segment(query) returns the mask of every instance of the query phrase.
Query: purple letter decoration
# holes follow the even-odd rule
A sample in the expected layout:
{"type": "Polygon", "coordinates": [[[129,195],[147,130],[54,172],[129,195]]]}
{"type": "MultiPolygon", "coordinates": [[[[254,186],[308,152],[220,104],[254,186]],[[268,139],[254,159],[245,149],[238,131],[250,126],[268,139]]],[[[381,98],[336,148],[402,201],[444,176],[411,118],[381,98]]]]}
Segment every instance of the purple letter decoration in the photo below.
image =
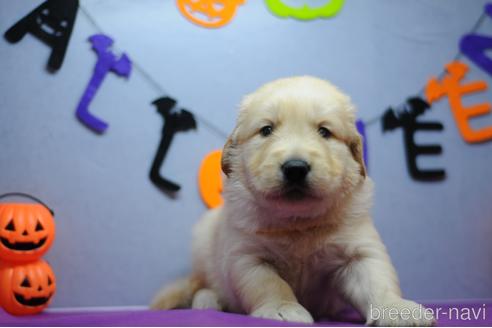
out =
{"type": "Polygon", "coordinates": [[[363,121],[361,120],[356,120],[356,127],[359,133],[360,133],[362,137],[363,147],[363,157],[366,168],[367,170],[368,168],[368,156],[367,137],[365,131],[365,125],[363,121]]]}
{"type": "Polygon", "coordinates": [[[82,123],[97,133],[102,133],[107,129],[108,124],[90,113],[89,110],[89,106],[97,91],[108,72],[113,72],[118,75],[124,77],[128,77],[130,74],[132,66],[130,60],[127,55],[123,53],[118,59],[111,51],[110,48],[114,41],[108,36],[101,34],[97,34],[90,37],[89,39],[98,57],[94,70],[94,72],[76,110],[76,115],[82,123]]]}
{"type": "MultiPolygon", "coordinates": [[[[486,51],[492,48],[492,37],[484,36],[476,34],[468,34],[463,36],[460,42],[460,48],[461,52],[465,55],[478,66],[490,75],[492,75],[492,59],[487,55],[486,51]]],[[[489,3],[485,6],[484,10],[489,17],[492,17],[492,4],[489,3]]]]}

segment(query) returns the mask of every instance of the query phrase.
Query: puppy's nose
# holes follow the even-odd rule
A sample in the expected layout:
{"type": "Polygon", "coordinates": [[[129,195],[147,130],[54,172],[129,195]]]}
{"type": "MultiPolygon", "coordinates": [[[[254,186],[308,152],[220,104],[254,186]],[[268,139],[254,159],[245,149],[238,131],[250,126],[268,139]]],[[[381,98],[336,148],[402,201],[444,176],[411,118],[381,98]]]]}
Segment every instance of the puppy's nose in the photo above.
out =
{"type": "Polygon", "coordinates": [[[304,182],[306,177],[310,170],[310,165],[306,161],[298,159],[293,159],[285,162],[281,167],[284,177],[284,178],[288,183],[297,184],[304,182]]]}

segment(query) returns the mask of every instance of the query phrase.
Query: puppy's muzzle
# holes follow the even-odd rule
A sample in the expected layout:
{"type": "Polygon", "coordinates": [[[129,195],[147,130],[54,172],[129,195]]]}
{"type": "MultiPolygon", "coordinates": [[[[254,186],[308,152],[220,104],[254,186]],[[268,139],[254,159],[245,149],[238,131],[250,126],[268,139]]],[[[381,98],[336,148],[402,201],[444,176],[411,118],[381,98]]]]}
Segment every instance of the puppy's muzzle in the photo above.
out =
{"type": "Polygon", "coordinates": [[[283,174],[284,180],[287,185],[296,186],[301,186],[305,185],[306,180],[307,176],[310,171],[310,165],[306,161],[299,159],[291,159],[282,164],[281,169],[283,174]]]}

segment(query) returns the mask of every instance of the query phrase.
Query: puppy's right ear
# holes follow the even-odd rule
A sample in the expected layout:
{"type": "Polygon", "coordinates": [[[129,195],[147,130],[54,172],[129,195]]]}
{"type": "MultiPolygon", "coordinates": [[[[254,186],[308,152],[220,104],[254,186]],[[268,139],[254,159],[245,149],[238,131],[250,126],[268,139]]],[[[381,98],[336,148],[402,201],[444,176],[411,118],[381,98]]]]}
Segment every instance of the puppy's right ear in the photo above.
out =
{"type": "Polygon", "coordinates": [[[237,153],[236,147],[238,147],[238,140],[240,132],[240,126],[244,116],[245,110],[248,106],[250,97],[246,96],[242,101],[240,107],[239,115],[236,121],[236,124],[233,130],[229,136],[223,149],[221,159],[221,168],[225,175],[229,177],[230,173],[233,171],[234,165],[234,158],[237,153]]]}
{"type": "Polygon", "coordinates": [[[232,162],[232,152],[234,145],[232,139],[232,134],[227,140],[227,141],[223,149],[221,159],[221,167],[223,172],[228,176],[232,171],[232,166],[231,168],[232,162]]]}
{"type": "Polygon", "coordinates": [[[366,177],[366,169],[363,156],[363,144],[362,137],[361,135],[357,133],[357,136],[350,142],[349,143],[349,148],[355,161],[360,165],[360,172],[361,176],[366,177]]]}

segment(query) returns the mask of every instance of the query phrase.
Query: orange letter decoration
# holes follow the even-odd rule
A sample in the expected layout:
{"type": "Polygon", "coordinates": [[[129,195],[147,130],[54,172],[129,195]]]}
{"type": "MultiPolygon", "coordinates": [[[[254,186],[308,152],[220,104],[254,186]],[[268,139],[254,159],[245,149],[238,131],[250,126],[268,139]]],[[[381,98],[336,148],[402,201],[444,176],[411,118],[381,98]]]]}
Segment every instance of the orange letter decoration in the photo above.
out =
{"type": "Polygon", "coordinates": [[[202,199],[209,208],[214,208],[220,206],[223,202],[221,194],[222,190],[221,159],[222,151],[218,150],[212,152],[206,156],[201,165],[198,178],[199,180],[199,189],[202,199]]]}
{"type": "Polygon", "coordinates": [[[487,85],[485,81],[480,80],[471,82],[466,84],[461,84],[462,81],[469,69],[467,65],[459,61],[454,61],[446,65],[446,69],[448,74],[439,81],[436,77],[432,77],[429,81],[425,90],[425,95],[429,103],[433,103],[442,97],[447,95],[450,106],[459,130],[462,136],[466,142],[473,143],[483,142],[492,139],[492,126],[479,129],[473,129],[469,124],[469,119],[478,116],[486,114],[491,111],[491,105],[488,103],[482,103],[467,107],[464,106],[461,98],[467,94],[482,91],[487,89],[487,85]]]}

